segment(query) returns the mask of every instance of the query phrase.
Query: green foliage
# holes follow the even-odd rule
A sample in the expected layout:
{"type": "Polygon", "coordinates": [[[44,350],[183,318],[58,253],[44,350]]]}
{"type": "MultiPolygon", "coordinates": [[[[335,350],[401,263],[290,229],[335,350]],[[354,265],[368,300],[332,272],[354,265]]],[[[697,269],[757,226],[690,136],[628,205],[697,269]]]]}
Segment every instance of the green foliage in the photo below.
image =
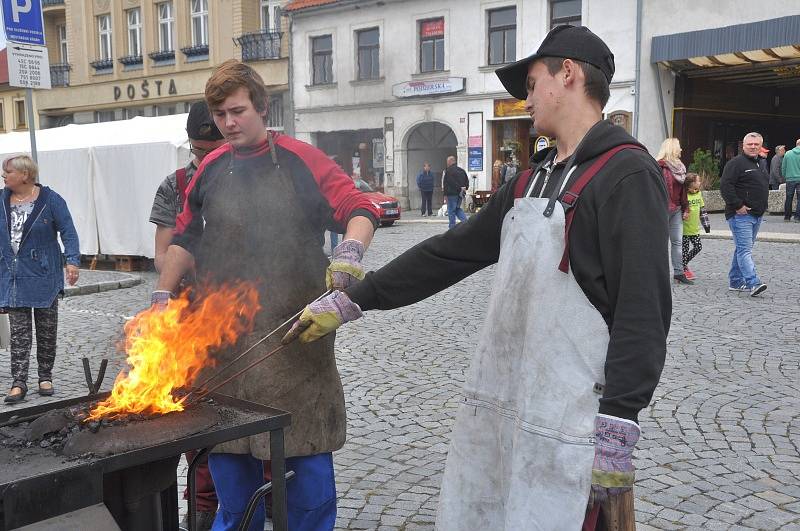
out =
{"type": "Polygon", "coordinates": [[[720,173],[719,162],[713,156],[710,150],[696,149],[693,154],[693,159],[688,168],[688,172],[696,173],[700,176],[702,189],[706,190],[719,189],[720,173]]]}

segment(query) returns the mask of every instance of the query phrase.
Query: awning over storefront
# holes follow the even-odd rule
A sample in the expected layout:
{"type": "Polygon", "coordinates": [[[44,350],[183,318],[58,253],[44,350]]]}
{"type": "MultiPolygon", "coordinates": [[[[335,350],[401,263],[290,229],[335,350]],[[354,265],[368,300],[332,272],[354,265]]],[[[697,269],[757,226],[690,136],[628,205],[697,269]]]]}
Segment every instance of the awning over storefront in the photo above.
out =
{"type": "Polygon", "coordinates": [[[652,37],[651,62],[660,64],[690,78],[705,78],[716,81],[733,82],[766,87],[786,87],[800,85],[800,14],[756,22],[703,30],[652,37]]]}

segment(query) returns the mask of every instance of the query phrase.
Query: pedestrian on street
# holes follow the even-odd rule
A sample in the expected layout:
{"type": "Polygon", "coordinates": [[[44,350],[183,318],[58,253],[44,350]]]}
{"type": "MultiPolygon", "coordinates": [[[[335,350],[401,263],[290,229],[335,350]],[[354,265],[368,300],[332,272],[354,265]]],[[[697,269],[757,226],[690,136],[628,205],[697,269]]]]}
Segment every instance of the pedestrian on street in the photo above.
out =
{"type": "Polygon", "coordinates": [[[9,314],[12,386],[4,401],[11,404],[21,402],[26,396],[30,354],[32,347],[32,326],[35,319],[38,371],[38,393],[43,396],[51,396],[55,393],[52,373],[55,361],[58,317],[58,296],[63,295],[65,263],[67,283],[72,286],[78,281],[80,260],[79,240],[67,204],[61,196],[50,188],[38,183],[39,168],[29,155],[17,155],[6,159],[2,165],[5,188],[1,191],[4,215],[0,217],[0,251],[4,265],[0,270],[0,306],[9,314]],[[64,246],[63,254],[59,241],[59,236],[64,246]]]}
{"type": "Polygon", "coordinates": [[[752,255],[752,250],[764,214],[767,208],[769,175],[758,164],[758,154],[763,141],[763,136],[755,131],[744,136],[741,154],[733,158],[725,165],[720,183],[720,191],[725,204],[725,214],[734,240],[735,248],[729,273],[729,291],[748,291],[753,298],[764,292],[768,287],[758,276],[752,255]]]}
{"type": "Polygon", "coordinates": [[[477,215],[452,230],[422,242],[346,290],[307,306],[290,335],[302,331],[301,341],[314,341],[370,309],[391,309],[415,303],[441,291],[485,267],[497,263],[487,316],[466,381],[465,396],[454,426],[440,497],[436,528],[442,531],[472,529],[580,529],[586,516],[596,518],[600,499],[631,488],[634,476],[632,454],[640,435],[637,413],[649,404],[664,364],[672,304],[668,268],[666,191],[658,163],[625,130],[601,119],[614,69],[614,56],[603,41],[586,28],[566,25],[552,29],[535,54],[496,71],[510,95],[523,100],[537,132],[557,139],[554,147],[536,153],[530,167],[493,195],[477,215]]]}
{"type": "MultiPolygon", "coordinates": [[[[205,96],[215,122],[228,143],[205,158],[189,186],[185,208],[178,218],[176,233],[166,255],[153,300],[153,306],[167,305],[184,274],[195,264],[198,274],[216,284],[251,280],[258,285],[260,310],[252,333],[241,340],[240,345],[252,344],[284,321],[301,306],[329,289],[342,290],[364,275],[360,262],[378,224],[379,211],[335,162],[314,146],[266,129],[267,95],[263,80],[249,65],[230,59],[218,67],[206,83],[205,96]],[[334,250],[330,263],[323,252],[324,230],[335,226],[346,236],[334,250]]],[[[297,474],[287,486],[288,525],[293,531],[333,529],[336,517],[336,497],[332,453],[345,443],[346,423],[344,395],[334,356],[332,336],[312,346],[296,343],[219,389],[221,393],[292,412],[292,425],[285,434],[286,466],[297,474]]],[[[218,531],[237,529],[253,491],[264,484],[263,460],[270,458],[268,433],[217,445],[208,460],[220,504],[212,528],[218,531]]],[[[232,348],[216,352],[217,367],[229,363],[239,351],[232,348]]],[[[250,530],[263,530],[265,519],[264,504],[259,504],[250,530]]],[[[260,344],[250,356],[254,359],[274,349],[280,338],[260,344]]]]}
{"type": "Polygon", "coordinates": [[[417,177],[416,182],[421,194],[421,216],[432,216],[432,197],[434,189],[434,177],[429,163],[425,162],[423,166],[423,170],[417,177]]]}
{"type": "Polygon", "coordinates": [[[694,283],[684,275],[682,253],[682,227],[689,210],[686,187],[684,183],[686,176],[686,168],[680,159],[682,150],[678,138],[668,138],[663,141],[656,158],[661,169],[663,177],[668,193],[668,201],[670,253],[674,279],[677,283],[688,284],[694,283]]]}
{"type": "Polygon", "coordinates": [[[454,228],[457,219],[461,222],[467,221],[467,217],[460,205],[464,198],[469,185],[467,174],[462,168],[456,165],[456,158],[453,156],[447,156],[447,167],[444,172],[443,179],[443,189],[446,200],[449,223],[449,228],[454,228]]]}
{"type": "Polygon", "coordinates": [[[770,163],[770,190],[778,190],[781,184],[785,182],[781,168],[783,159],[786,151],[784,145],[778,145],[775,149],[775,154],[770,163]]]}
{"type": "MultiPolygon", "coordinates": [[[[207,155],[225,143],[224,138],[214,122],[205,101],[192,103],[187,120],[186,129],[193,157],[188,164],[167,176],[156,191],[149,221],[156,225],[154,263],[156,270],[160,272],[175,230],[177,216],[182,212],[187,190],[199,166],[207,155]]],[[[197,531],[210,530],[217,511],[218,501],[213,482],[207,463],[207,456],[197,465],[196,474],[197,531]]],[[[180,529],[188,530],[188,512],[180,524],[180,529]]],[[[187,463],[191,463],[198,451],[186,452],[187,463]]],[[[183,494],[184,499],[189,500],[188,487],[183,494]]]]}
{"type": "Polygon", "coordinates": [[[764,172],[768,174],[770,170],[769,166],[767,162],[767,158],[769,154],[769,149],[763,146],[759,151],[759,155],[758,159],[759,165],[764,172]]]}
{"type": "Polygon", "coordinates": [[[800,222],[800,139],[798,139],[794,148],[790,151],[786,152],[781,163],[781,168],[783,177],[786,183],[786,193],[784,209],[784,220],[787,221],[792,217],[792,204],[794,195],[797,194],[797,205],[792,219],[796,222],[800,222]]]}
{"type": "Polygon", "coordinates": [[[700,188],[700,178],[698,174],[694,173],[687,173],[685,183],[687,190],[687,196],[689,208],[688,216],[683,222],[682,251],[683,267],[684,274],[688,279],[693,281],[696,277],[694,272],[688,266],[689,262],[702,250],[702,245],[700,237],[700,226],[702,225],[706,233],[710,232],[710,225],[708,216],[704,208],[704,202],[700,188]]]}

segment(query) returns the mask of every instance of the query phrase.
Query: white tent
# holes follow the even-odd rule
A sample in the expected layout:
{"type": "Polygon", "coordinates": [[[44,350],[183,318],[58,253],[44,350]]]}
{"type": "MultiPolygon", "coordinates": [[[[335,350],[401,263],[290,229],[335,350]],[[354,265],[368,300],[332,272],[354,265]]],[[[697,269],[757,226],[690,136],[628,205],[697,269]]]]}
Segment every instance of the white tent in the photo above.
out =
{"type": "MultiPolygon", "coordinates": [[[[148,220],[156,189],[166,175],[188,162],[190,155],[185,127],[187,114],[160,117],[137,117],[129,120],[67,126],[37,131],[36,136],[41,183],[51,187],[66,200],[79,235],[81,253],[89,255],[100,253],[154,257],[154,227],[148,220]]],[[[31,151],[28,132],[0,134],[0,161],[12,154],[31,151]]]]}

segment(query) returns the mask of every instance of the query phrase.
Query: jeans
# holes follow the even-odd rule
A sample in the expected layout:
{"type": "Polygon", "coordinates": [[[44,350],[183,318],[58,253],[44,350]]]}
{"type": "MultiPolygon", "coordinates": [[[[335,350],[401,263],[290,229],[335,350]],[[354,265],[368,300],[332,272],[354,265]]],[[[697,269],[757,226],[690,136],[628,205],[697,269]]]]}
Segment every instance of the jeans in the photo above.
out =
{"type": "Polygon", "coordinates": [[[428,215],[432,215],[432,199],[433,191],[421,191],[421,197],[422,201],[421,208],[421,214],[424,215],[427,213],[428,215]]]}
{"type": "Polygon", "coordinates": [[[331,253],[332,253],[334,248],[338,245],[339,241],[339,234],[335,232],[329,232],[330,238],[330,243],[331,253]]]}
{"type": "Polygon", "coordinates": [[[789,220],[792,216],[792,206],[793,198],[796,192],[798,197],[796,209],[794,213],[794,217],[796,220],[800,220],[800,181],[788,181],[787,179],[785,192],[786,192],[784,208],[784,219],[789,220]]]}
{"type": "Polygon", "coordinates": [[[752,256],[752,250],[762,219],[749,214],[741,215],[737,214],[727,220],[735,243],[735,249],[729,274],[729,287],[737,288],[744,285],[749,289],[762,283],[758,276],[752,256]]]}
{"type": "MultiPolygon", "coordinates": [[[[288,528],[293,531],[331,531],[334,527],[336,516],[336,494],[332,454],[326,453],[309,456],[286,458],[286,469],[294,471],[296,475],[287,485],[288,528]]],[[[212,528],[213,531],[237,530],[250,498],[254,491],[264,484],[263,462],[250,455],[243,454],[211,453],[209,457],[209,465],[216,489],[220,505],[212,528]]],[[[263,502],[256,511],[248,531],[264,530],[265,510],[263,502]]]]}
{"type": "Polygon", "coordinates": [[[449,221],[449,228],[453,228],[456,223],[456,217],[459,221],[463,222],[467,220],[467,216],[461,208],[461,195],[447,195],[447,206],[449,221]]]}
{"type": "Polygon", "coordinates": [[[669,225],[670,255],[674,275],[684,275],[682,255],[682,234],[683,228],[682,211],[679,209],[674,212],[669,214],[669,225]]]}

